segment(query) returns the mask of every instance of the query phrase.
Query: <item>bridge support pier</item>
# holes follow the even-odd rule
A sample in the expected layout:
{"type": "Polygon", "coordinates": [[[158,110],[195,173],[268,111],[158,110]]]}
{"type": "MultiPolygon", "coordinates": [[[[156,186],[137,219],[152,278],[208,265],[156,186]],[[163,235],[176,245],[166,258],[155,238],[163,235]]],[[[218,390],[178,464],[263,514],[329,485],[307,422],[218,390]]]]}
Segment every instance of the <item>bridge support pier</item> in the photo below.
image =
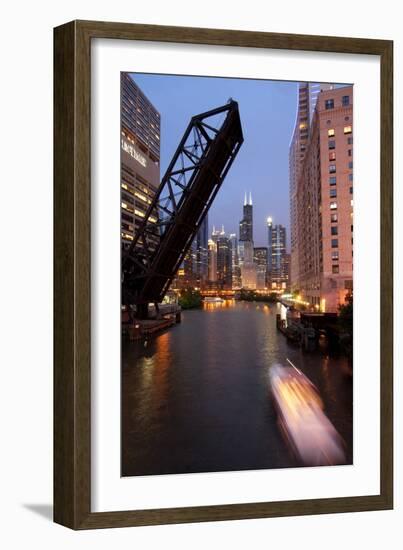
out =
{"type": "Polygon", "coordinates": [[[137,313],[136,317],[139,319],[147,319],[148,317],[148,303],[137,304],[137,313]]]}

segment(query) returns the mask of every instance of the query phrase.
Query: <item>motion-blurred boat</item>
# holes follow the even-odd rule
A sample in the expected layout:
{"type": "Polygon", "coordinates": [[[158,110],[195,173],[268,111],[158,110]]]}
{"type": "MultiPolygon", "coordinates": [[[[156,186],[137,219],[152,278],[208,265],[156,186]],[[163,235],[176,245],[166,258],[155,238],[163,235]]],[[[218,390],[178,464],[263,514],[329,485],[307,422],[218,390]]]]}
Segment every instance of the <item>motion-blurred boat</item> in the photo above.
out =
{"type": "Polygon", "coordinates": [[[345,464],[346,460],[343,440],[324,412],[324,405],[317,389],[309,379],[290,362],[290,366],[275,364],[270,368],[269,375],[270,386],[278,416],[279,424],[284,437],[296,456],[303,465],[310,466],[345,464]]]}

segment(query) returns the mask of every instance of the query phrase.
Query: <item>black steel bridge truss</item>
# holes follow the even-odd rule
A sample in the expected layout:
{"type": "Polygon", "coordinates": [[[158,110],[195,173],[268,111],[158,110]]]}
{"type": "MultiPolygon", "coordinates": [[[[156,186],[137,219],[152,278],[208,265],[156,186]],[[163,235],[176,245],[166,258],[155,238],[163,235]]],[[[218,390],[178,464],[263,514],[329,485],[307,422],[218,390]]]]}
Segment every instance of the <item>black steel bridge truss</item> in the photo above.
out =
{"type": "Polygon", "coordinates": [[[136,305],[138,317],[147,318],[148,303],[152,302],[156,304],[162,300],[170,285],[229,170],[243,142],[243,136],[237,101],[230,100],[227,104],[215,109],[192,117],[154,197],[140,225],[128,250],[122,251],[122,300],[125,305],[136,305]]]}

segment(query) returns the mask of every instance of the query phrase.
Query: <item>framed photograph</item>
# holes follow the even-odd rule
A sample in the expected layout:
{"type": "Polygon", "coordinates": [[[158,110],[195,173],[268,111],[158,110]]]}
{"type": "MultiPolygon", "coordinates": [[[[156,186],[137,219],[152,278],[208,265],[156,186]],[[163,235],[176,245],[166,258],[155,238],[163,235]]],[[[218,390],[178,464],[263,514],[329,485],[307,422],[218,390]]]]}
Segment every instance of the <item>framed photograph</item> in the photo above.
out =
{"type": "Polygon", "coordinates": [[[392,127],[393,45],[391,41],[82,21],[74,21],[54,29],[54,521],[74,529],[82,529],[391,509],[393,505],[392,253],[393,159],[392,127]]]}

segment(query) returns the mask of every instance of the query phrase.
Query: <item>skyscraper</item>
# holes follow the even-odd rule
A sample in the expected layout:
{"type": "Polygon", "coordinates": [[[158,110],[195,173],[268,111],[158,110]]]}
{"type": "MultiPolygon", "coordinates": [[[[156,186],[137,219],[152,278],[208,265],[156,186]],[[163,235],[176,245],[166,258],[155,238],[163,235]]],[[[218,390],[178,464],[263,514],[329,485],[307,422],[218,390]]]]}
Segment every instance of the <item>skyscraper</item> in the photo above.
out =
{"type": "Polygon", "coordinates": [[[290,274],[291,284],[293,288],[298,288],[299,274],[298,253],[298,246],[296,234],[297,228],[297,205],[296,201],[298,180],[300,176],[303,162],[308,142],[314,112],[318,96],[321,90],[327,90],[335,88],[333,84],[315,83],[301,82],[298,88],[297,110],[295,126],[289,149],[289,178],[290,200],[290,245],[291,249],[290,274]]]}
{"type": "Polygon", "coordinates": [[[301,296],[315,308],[325,312],[337,312],[338,306],[344,302],[346,294],[352,291],[353,285],[353,109],[353,88],[348,86],[321,92],[318,97],[316,109],[313,117],[311,133],[297,186],[296,203],[296,237],[298,254],[296,258],[299,272],[298,285],[301,296]]]}
{"type": "Polygon", "coordinates": [[[217,249],[217,280],[222,287],[226,289],[232,289],[232,259],[231,242],[229,238],[225,233],[224,228],[222,230],[218,235],[215,235],[216,239],[217,249]]]}
{"type": "Polygon", "coordinates": [[[198,231],[195,239],[196,243],[196,269],[201,288],[205,284],[208,278],[208,215],[207,213],[198,231]]]}
{"type": "Polygon", "coordinates": [[[238,246],[239,258],[239,263],[241,275],[241,288],[256,289],[256,267],[254,263],[253,250],[253,209],[251,192],[248,199],[246,192],[245,194],[243,209],[243,217],[239,225],[239,242],[238,246]]]}
{"type": "Polygon", "coordinates": [[[237,289],[241,288],[241,271],[239,263],[238,240],[235,234],[230,234],[229,237],[231,245],[232,269],[232,288],[237,289]]]}
{"type": "Polygon", "coordinates": [[[185,276],[187,280],[192,281],[193,286],[203,287],[207,281],[208,277],[208,215],[206,215],[185,257],[184,264],[185,276]]]}
{"type": "Polygon", "coordinates": [[[247,199],[246,192],[245,195],[243,210],[243,218],[240,222],[239,227],[239,241],[249,241],[253,242],[253,212],[252,197],[250,192],[248,201],[247,199]]]}
{"type": "Polygon", "coordinates": [[[268,236],[268,276],[270,280],[270,285],[272,289],[279,289],[286,288],[288,281],[288,272],[286,275],[284,268],[285,264],[286,246],[286,227],[280,224],[274,226],[270,216],[267,220],[268,236]]]}
{"type": "Polygon", "coordinates": [[[217,282],[217,243],[213,239],[209,239],[208,242],[208,280],[211,282],[217,282]]]}
{"type": "MultiPolygon", "coordinates": [[[[135,83],[129,73],[121,72],[121,237],[122,247],[127,248],[133,240],[134,234],[142,220],[160,183],[160,114],[135,83]]],[[[157,211],[154,217],[150,217],[150,223],[156,223],[158,219],[157,211]]]]}
{"type": "Polygon", "coordinates": [[[268,260],[268,247],[254,247],[254,264],[255,262],[257,272],[256,277],[256,289],[262,290],[266,288],[267,284],[268,260]]]}

